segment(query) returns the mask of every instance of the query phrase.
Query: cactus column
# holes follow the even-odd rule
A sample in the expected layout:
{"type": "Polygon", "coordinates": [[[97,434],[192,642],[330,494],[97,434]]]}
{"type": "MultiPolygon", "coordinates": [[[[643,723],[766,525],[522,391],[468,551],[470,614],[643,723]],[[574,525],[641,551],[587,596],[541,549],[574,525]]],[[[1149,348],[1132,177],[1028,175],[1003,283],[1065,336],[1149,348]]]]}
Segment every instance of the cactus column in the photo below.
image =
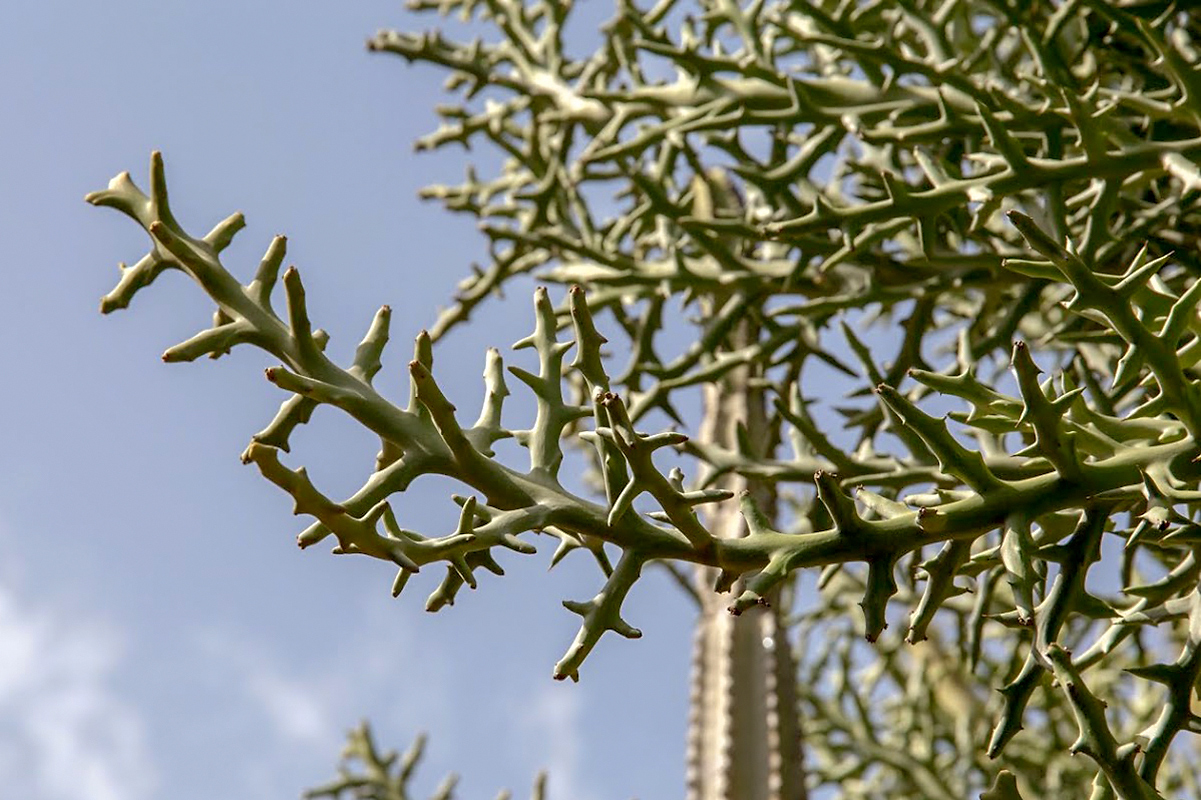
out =
{"type": "MultiPolygon", "coordinates": [[[[796,670],[782,618],[786,610],[776,603],[751,609],[736,617],[728,611],[729,595],[712,592],[718,571],[702,567],[697,573],[702,601],[694,642],[687,759],[688,800],[803,800],[805,796],[795,682],[796,670]]],[[[737,426],[746,425],[745,443],[763,453],[771,438],[765,414],[762,389],[753,385],[754,372],[741,366],[721,382],[704,387],[704,419],[699,438],[705,443],[728,448],[738,448],[737,426]]],[[[716,537],[744,537],[747,525],[733,503],[716,505],[706,518],[707,527],[716,537]]],[[[720,488],[749,492],[759,508],[770,516],[776,505],[775,489],[767,482],[753,481],[731,474],[722,478],[720,488]]],[[[757,334],[750,322],[744,321],[734,336],[745,341],[757,334]]]]}
{"type": "MultiPolygon", "coordinates": [[[[701,607],[694,641],[687,758],[687,800],[802,800],[805,796],[795,681],[796,667],[789,648],[781,603],[755,607],[737,616],[730,613],[728,595],[712,592],[720,572],[710,566],[697,569],[701,607]]],[[[765,406],[761,367],[748,363],[728,371],[722,379],[703,386],[704,414],[698,437],[701,444],[732,450],[751,448],[751,458],[769,457],[776,435],[769,424],[765,406]]],[[[724,170],[712,169],[692,182],[692,213],[699,219],[742,216],[744,203],[724,170]]],[[[756,506],[771,519],[775,516],[776,496],[774,485],[730,473],[721,477],[716,488],[749,493],[756,506]]],[[[733,502],[711,506],[704,520],[714,537],[734,538],[747,535],[746,523],[733,502]]],[[[754,301],[746,304],[747,312],[726,337],[730,348],[739,349],[757,341],[760,331],[753,317],[754,301]]],[[[736,239],[726,237],[709,243],[731,256],[743,247],[736,239]]],[[[713,311],[730,297],[708,297],[713,311]]],[[[734,596],[742,594],[739,580],[734,596]]]]}

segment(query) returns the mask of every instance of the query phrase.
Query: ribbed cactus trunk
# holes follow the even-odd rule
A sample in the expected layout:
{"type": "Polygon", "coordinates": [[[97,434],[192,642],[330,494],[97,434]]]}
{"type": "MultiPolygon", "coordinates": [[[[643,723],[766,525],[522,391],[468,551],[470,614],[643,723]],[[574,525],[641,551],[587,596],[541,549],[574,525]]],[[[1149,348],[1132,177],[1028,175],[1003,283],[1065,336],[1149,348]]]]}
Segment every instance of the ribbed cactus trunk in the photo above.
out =
{"type": "MultiPolygon", "coordinates": [[[[803,800],[806,796],[796,690],[796,672],[783,621],[786,611],[779,603],[753,609],[735,618],[726,608],[742,589],[736,584],[733,595],[712,592],[717,571],[704,567],[697,572],[702,606],[695,635],[687,761],[687,800],[803,800]]],[[[719,383],[704,386],[704,416],[700,436],[703,442],[730,448],[738,447],[738,424],[745,424],[747,445],[765,452],[772,437],[768,428],[762,390],[754,384],[754,372],[741,366],[719,383]]],[[[771,484],[730,474],[717,485],[737,492],[748,491],[770,520],[776,513],[776,492],[771,484]]],[[[735,502],[716,504],[706,518],[707,527],[718,537],[746,536],[746,527],[735,502]]],[[[733,338],[746,342],[758,335],[748,320],[743,322],[733,338]]]]}

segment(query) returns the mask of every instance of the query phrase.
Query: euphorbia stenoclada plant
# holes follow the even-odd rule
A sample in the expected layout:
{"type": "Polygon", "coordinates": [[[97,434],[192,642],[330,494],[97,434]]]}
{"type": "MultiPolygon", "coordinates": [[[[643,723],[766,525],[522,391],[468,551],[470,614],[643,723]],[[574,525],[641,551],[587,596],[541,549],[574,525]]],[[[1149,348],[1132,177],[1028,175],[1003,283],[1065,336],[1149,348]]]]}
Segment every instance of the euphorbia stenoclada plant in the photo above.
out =
{"type": "Polygon", "coordinates": [[[166,268],[183,270],[217,305],[213,326],[166,351],[164,361],[188,361],[250,343],[280,362],[266,373],[287,397],[243,455],[315,520],[298,539],[392,562],[398,594],[420,568],[441,561],[447,570],[425,605],[439,610],[482,568],[499,573],[495,548],[532,554],[537,532],[559,540],[554,560],[578,552],[598,565],[597,583],[563,604],[583,622],[553,674],[574,679],[604,632],[639,637],[620,609],[651,562],[707,576],[695,591],[702,608],[735,615],[772,602],[778,641],[792,645],[799,663],[781,680],[779,659],[738,671],[728,667],[750,644],[733,637],[700,648],[689,789],[691,797],[802,797],[783,699],[799,692],[807,783],[846,798],[1198,797],[1195,699],[1201,667],[1201,489],[1200,283],[1201,17],[1176,2],[913,0],[854,2],[618,1],[591,54],[564,45],[569,1],[413,0],[415,11],[456,12],[495,33],[468,43],[434,33],[379,33],[368,48],[444,67],[460,100],[439,110],[445,121],[417,149],[490,143],[505,155],[499,170],[425,193],[477,218],[490,243],[488,265],[464,281],[452,307],[416,339],[407,401],[389,401],[372,386],[389,333],[389,308],[379,311],[348,367],[325,357],[326,333],[311,325],[299,271],[284,270],[285,239],[276,237],[248,282],[225,268],[220,254],[244,222],[236,213],[200,237],[171,216],[161,156],[153,155],[146,193],[124,173],[88,201],[122,210],[149,233],[153,246],[101,303],[104,313],[123,307],[166,268]],[[439,389],[432,345],[496,290],[521,274],[539,278],[525,368],[488,351],[479,418],[453,407],[439,389]],[[371,478],[350,498],[332,498],[282,458],[291,432],[324,402],[347,412],[382,441],[371,478]],[[763,774],[705,778],[705,761],[738,750],[737,707],[708,715],[704,687],[760,680],[777,699],[763,774]],[[424,535],[404,528],[387,499],[431,472],[463,483],[458,528],[424,535]],[[858,378],[861,388],[836,408],[847,429],[835,435],[811,409],[829,368],[858,378]],[[594,468],[596,496],[570,492],[558,478],[566,442],[579,443],[594,468]],[[662,357],[664,329],[680,330],[687,310],[695,341],[674,358],[662,357]],[[501,410],[513,377],[536,404],[530,418],[501,410]],[[529,451],[528,463],[501,463],[491,445],[512,436],[529,451]],[[704,391],[705,419],[683,419],[679,396],[704,391]],[[820,570],[816,594],[798,593],[796,578],[820,570]],[[685,453],[684,470],[670,469],[666,449],[685,453]],[[864,336],[874,322],[895,336],[864,336]]]}

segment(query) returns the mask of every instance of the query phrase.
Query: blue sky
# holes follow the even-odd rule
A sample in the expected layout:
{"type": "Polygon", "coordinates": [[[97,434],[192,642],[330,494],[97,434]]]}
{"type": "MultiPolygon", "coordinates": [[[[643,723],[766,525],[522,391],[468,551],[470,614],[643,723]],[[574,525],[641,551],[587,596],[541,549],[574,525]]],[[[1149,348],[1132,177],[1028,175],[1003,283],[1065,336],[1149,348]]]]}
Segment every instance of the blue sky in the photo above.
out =
{"type": "MultiPolygon", "coordinates": [[[[432,736],[419,784],[428,791],[451,769],[462,773],[461,798],[491,797],[505,785],[522,798],[538,768],[550,768],[552,795],[565,800],[680,796],[692,610],[663,577],[652,573],[632,594],[625,616],[646,634],[640,642],[606,639],[589,660],[578,686],[551,681],[551,669],[575,633],[576,619],[559,601],[589,597],[600,584],[593,568],[571,559],[548,574],[549,541],[535,557],[505,559],[506,578],[483,577],[481,588],[435,616],[421,609],[438,576],[420,575],[398,601],[390,599],[391,570],[379,563],[296,549],[289,499],[237,460],[249,437],[269,420],[282,396],[261,377],[268,358],[250,350],[216,362],[164,366],[160,352],[207,325],[211,310],[183,276],[168,274],[121,313],[101,318],[97,302],[116,282],[118,261],[134,262],[146,248],[146,236],[120,215],[83,204],[82,197],[125,169],[143,186],[150,151],[164,151],[176,214],[196,231],[239,209],[250,223],[226,256],[226,265],[246,276],[275,232],[289,235],[289,258],[304,274],[314,321],[332,333],[331,352],[346,360],[379,305],[393,306],[393,346],[377,385],[403,399],[410,338],[431,321],[471,263],[487,257],[472,223],[415,198],[420,186],[462,177],[462,151],[414,157],[410,142],[433,128],[443,74],[364,51],[364,38],[380,26],[414,30],[433,22],[404,12],[400,3],[148,2],[50,2],[11,6],[0,21],[0,177],[5,311],[0,316],[5,369],[0,405],[0,782],[8,796],[40,800],[121,800],[291,797],[332,775],[343,732],[367,716],[383,742],[404,748],[419,729],[432,736]]],[[[486,346],[506,346],[529,331],[528,294],[521,290],[439,345],[434,369],[454,401],[475,408],[486,346]]],[[[291,465],[304,464],[330,495],[349,494],[366,476],[376,445],[351,422],[324,408],[297,440],[291,465]]],[[[405,527],[442,533],[456,518],[448,483],[425,480],[398,503],[405,527]]]]}

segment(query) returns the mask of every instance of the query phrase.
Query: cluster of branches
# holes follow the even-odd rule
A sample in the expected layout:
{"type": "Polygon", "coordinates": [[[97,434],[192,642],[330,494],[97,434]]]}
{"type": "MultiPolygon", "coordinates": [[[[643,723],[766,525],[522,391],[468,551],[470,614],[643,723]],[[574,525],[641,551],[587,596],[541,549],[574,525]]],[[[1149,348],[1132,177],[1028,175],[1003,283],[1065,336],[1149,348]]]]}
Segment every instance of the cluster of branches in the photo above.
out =
{"type": "MultiPolygon", "coordinates": [[[[349,733],[343,752],[338,776],[327,784],[305,791],[304,800],[412,800],[415,796],[411,783],[426,746],[426,737],[420,734],[403,756],[394,751],[380,751],[368,723],[364,722],[349,733]]],[[[458,777],[452,773],[440,783],[428,800],[453,800],[458,777]]],[[[546,796],[546,775],[541,773],[536,779],[531,796],[532,800],[544,800],[546,796]]],[[[497,795],[496,800],[511,800],[512,793],[504,789],[497,795]]]]}
{"type": "Polygon", "coordinates": [[[572,57],[565,34],[573,4],[556,0],[414,0],[417,11],[455,12],[496,34],[465,43],[436,34],[379,33],[368,47],[446,68],[461,101],[439,109],[446,122],[418,148],[489,142],[506,157],[496,174],[426,191],[451,209],[476,216],[490,243],[490,264],[463,283],[454,305],[416,342],[408,404],[393,404],[372,387],[388,337],[389,309],[379,311],[348,368],[325,357],[326,334],[311,324],[298,271],[283,272],[284,312],[271,305],[286,246],[276,237],[249,283],[233,277],[219,256],[244,221],[235,213],[203,236],[190,235],[170,213],[161,157],[153,156],[146,193],[124,173],[88,201],[120,209],[150,233],[152,248],[102,301],[103,312],[123,307],[166,268],[185,271],[217,305],[213,326],[165,352],[165,361],[185,361],[253,344],[281,363],[266,374],[288,397],[243,455],[317,521],[299,535],[301,547],[334,537],[335,552],[365,554],[394,564],[396,594],[421,567],[440,561],[447,570],[425,607],[443,608],[480,568],[499,573],[494,548],[533,553],[528,531],[557,537],[555,561],[576,550],[592,554],[603,584],[592,599],[564,603],[583,623],[553,674],[573,678],[604,632],[637,638],[620,607],[649,562],[718,567],[717,592],[741,585],[729,608],[740,614],[809,569],[821,569],[821,600],[798,615],[813,781],[838,785],[843,797],[962,797],[991,783],[993,799],[1093,785],[1092,797],[1153,798],[1199,791],[1180,732],[1201,732],[1191,701],[1201,674],[1201,608],[1198,511],[1201,440],[1198,202],[1201,186],[1201,19],[1171,2],[916,0],[806,3],[660,0],[649,9],[621,0],[592,54],[572,57]],[[506,282],[523,273],[571,287],[557,305],[546,287],[535,292],[533,334],[516,345],[537,355],[537,372],[508,367],[537,402],[529,428],[507,428],[501,409],[508,392],[500,352],[487,353],[482,410],[473,425],[463,421],[435,382],[431,344],[506,282]],[[751,364],[774,399],[769,425],[783,444],[765,459],[750,446],[700,445],[678,430],[645,430],[657,418],[682,426],[679,395],[751,364]],[[322,403],[339,407],[381,438],[380,453],[362,490],[338,502],[281,460],[292,432],[322,403]],[[424,473],[453,477],[467,488],[456,530],[433,537],[402,528],[387,499],[424,473]],[[854,446],[837,446],[814,419],[804,377],[814,359],[862,381],[842,413],[854,446]],[[731,471],[795,493],[788,523],[771,523],[751,501],[711,486],[731,471]],[[579,497],[559,481],[565,443],[576,439],[591,456],[602,497],[579,497]],[[749,533],[739,540],[713,537],[695,513],[700,504],[741,502],[749,533]],[[675,358],[660,357],[674,301],[702,310],[694,342],[675,358]],[[871,352],[852,321],[899,319],[895,352],[871,352]],[[697,467],[692,481],[654,461],[663,448],[683,450],[697,467]],[[625,336],[623,368],[612,371],[598,322],[625,336]],[[491,445],[511,436],[529,451],[527,465],[502,464],[491,445]],[[907,608],[906,647],[881,634],[907,608]],[[876,644],[869,664],[847,632],[853,626],[876,644]],[[942,395],[960,403],[946,418],[929,410],[942,395]],[[731,335],[748,318],[757,337],[747,343],[731,335]],[[840,339],[860,363],[852,369],[836,353],[840,339]],[[979,688],[1001,688],[996,705],[979,688]],[[1107,538],[1121,553],[1100,557],[1107,538]],[[645,493],[658,510],[634,507],[645,493]]]}

